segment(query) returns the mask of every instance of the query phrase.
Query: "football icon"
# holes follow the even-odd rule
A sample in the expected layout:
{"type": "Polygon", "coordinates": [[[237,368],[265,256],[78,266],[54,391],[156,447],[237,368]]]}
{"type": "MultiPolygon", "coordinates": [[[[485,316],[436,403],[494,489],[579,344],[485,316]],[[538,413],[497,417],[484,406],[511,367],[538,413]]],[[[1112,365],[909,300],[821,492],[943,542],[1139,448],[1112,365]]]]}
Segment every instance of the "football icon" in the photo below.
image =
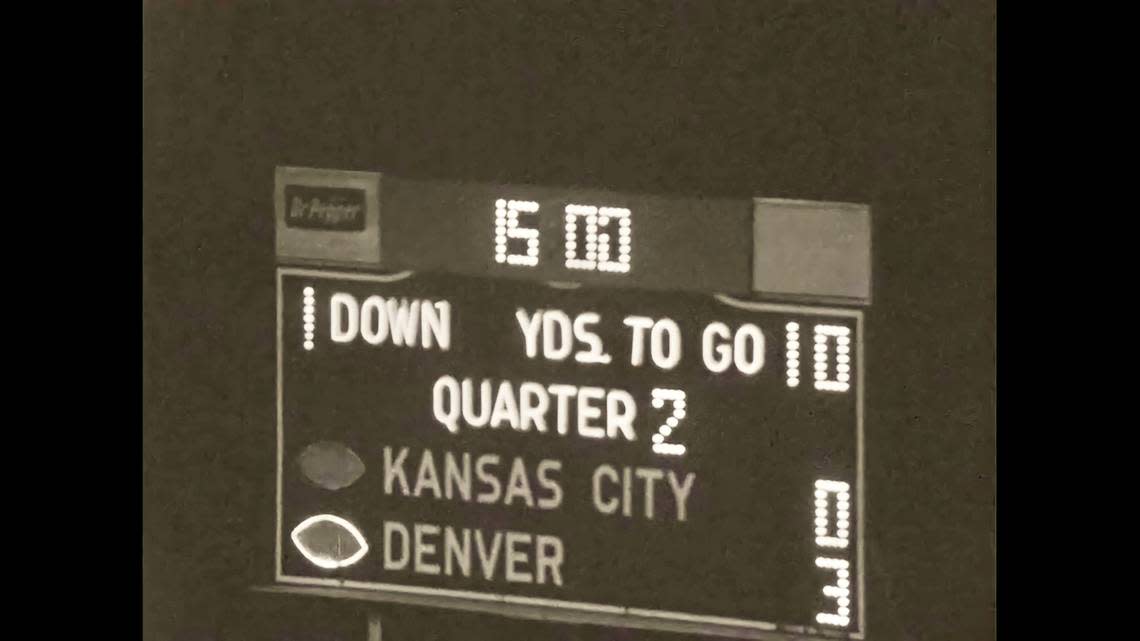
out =
{"type": "Polygon", "coordinates": [[[366,471],[365,465],[353,450],[340,442],[332,441],[320,441],[307,446],[298,456],[297,461],[305,478],[315,486],[334,491],[350,486],[358,480],[366,471]]]}
{"type": "Polygon", "coordinates": [[[338,516],[330,514],[322,514],[307,518],[292,530],[291,537],[294,544],[304,557],[317,566],[326,569],[335,569],[350,566],[359,561],[369,550],[368,544],[358,529],[350,522],[338,516]]]}

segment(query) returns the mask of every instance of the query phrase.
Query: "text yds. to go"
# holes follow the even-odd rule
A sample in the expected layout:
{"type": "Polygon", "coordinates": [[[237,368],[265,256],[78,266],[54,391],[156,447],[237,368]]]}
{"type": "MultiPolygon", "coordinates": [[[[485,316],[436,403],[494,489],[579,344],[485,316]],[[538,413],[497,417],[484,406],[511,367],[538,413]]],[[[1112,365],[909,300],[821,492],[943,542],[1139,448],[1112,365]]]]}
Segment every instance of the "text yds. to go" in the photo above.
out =
{"type": "MultiPolygon", "coordinates": [[[[336,343],[349,343],[359,340],[374,346],[390,345],[401,347],[449,351],[452,340],[452,303],[446,300],[414,300],[370,296],[361,301],[351,294],[339,292],[329,298],[329,338],[336,343]]],[[[559,309],[530,310],[519,308],[515,314],[522,350],[528,358],[561,361],[571,358],[582,364],[608,364],[613,360],[600,336],[593,328],[603,320],[599,314],[589,311],[571,315],[559,309]]],[[[732,369],[748,377],[760,372],[765,365],[766,337],[761,328],[753,323],[744,323],[733,326],[715,320],[703,327],[700,339],[702,363],[709,372],[721,374],[732,369]]],[[[621,320],[629,332],[629,364],[638,368],[648,364],[665,371],[672,370],[681,362],[685,352],[681,327],[673,319],[628,315],[621,320]]],[[[814,355],[817,389],[829,391],[847,391],[851,361],[849,328],[841,326],[821,324],[814,326],[814,355]]],[[[790,387],[798,384],[800,365],[800,342],[799,323],[791,322],[785,328],[785,363],[790,387]]]]}

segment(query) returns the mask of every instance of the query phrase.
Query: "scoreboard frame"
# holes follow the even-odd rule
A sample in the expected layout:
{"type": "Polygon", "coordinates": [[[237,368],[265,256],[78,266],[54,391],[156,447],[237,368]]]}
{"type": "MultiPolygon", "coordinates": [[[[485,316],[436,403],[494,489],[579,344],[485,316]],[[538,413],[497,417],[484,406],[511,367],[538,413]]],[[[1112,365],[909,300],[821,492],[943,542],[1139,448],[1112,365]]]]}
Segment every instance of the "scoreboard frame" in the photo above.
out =
{"type": "MultiPolygon", "coordinates": [[[[406,603],[451,609],[483,612],[516,618],[747,638],[782,640],[820,637],[864,639],[866,634],[865,535],[864,361],[864,310],[804,304],[759,302],[721,294],[705,293],[720,303],[748,311],[803,314],[809,316],[842,317],[852,319],[856,327],[855,355],[856,459],[855,491],[856,523],[855,558],[858,566],[855,578],[857,596],[858,630],[841,630],[701,614],[495,593],[488,591],[450,589],[389,583],[286,575],[283,569],[283,562],[284,392],[283,386],[284,362],[283,337],[284,315],[283,277],[289,275],[384,283],[401,281],[414,275],[414,271],[387,273],[345,271],[338,269],[278,265],[275,272],[276,310],[276,495],[275,586],[259,589],[271,592],[297,593],[355,600],[406,603]]],[[[557,288],[565,284],[548,282],[544,285],[557,288]]],[[[668,296],[668,292],[657,292],[655,296],[668,296]]]]}

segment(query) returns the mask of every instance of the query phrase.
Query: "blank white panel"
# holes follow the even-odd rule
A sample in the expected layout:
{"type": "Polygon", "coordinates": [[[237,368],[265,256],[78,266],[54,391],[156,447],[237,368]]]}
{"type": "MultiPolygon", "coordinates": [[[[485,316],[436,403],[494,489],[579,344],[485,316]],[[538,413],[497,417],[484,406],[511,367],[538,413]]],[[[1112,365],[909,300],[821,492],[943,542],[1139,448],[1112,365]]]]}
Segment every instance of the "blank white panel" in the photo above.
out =
{"type": "Polygon", "coordinates": [[[799,297],[852,299],[869,304],[871,296],[871,226],[870,209],[865,205],[772,199],[754,199],[754,216],[753,290],[758,292],[791,295],[799,297]]]}

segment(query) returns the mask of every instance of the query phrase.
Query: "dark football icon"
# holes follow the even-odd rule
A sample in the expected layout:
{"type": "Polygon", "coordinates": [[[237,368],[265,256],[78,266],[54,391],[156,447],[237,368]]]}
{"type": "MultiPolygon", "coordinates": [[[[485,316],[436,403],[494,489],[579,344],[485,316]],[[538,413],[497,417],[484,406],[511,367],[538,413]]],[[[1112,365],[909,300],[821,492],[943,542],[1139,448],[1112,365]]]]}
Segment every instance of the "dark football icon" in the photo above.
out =
{"type": "Polygon", "coordinates": [[[358,529],[346,519],[330,514],[321,514],[306,519],[296,526],[291,533],[291,538],[297,548],[310,562],[324,569],[335,569],[349,566],[357,562],[368,552],[369,546],[358,529]]]}
{"type": "Polygon", "coordinates": [[[350,486],[360,478],[366,471],[365,465],[353,450],[340,442],[330,441],[320,441],[307,446],[298,457],[298,462],[305,478],[314,485],[329,490],[337,490],[350,486]]]}

